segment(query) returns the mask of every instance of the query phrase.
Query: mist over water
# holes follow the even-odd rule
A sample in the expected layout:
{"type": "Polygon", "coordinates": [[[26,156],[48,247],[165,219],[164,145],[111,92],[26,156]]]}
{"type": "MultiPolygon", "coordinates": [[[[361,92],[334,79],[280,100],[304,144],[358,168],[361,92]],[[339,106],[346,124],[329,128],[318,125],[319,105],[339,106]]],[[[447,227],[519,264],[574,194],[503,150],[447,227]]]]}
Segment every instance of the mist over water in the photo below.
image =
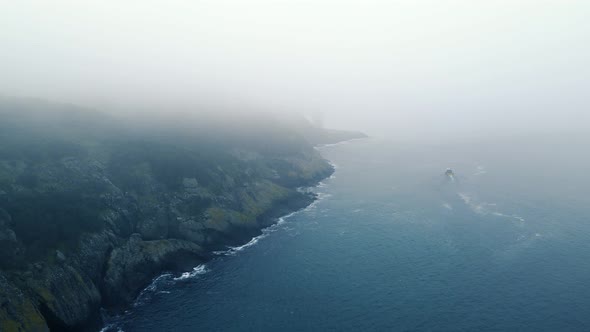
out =
{"type": "MultiPolygon", "coordinates": [[[[372,138],[317,148],[336,166],[336,174],[312,189],[320,199],[307,208],[284,217],[248,242],[213,252],[214,258],[182,273],[164,273],[154,280],[127,311],[119,314],[105,313],[105,331],[305,331],[423,330],[428,331],[539,331],[590,330],[590,222],[590,153],[590,93],[590,2],[535,0],[478,1],[400,0],[219,0],[119,1],[22,0],[0,2],[0,142],[2,181],[16,196],[92,178],[114,184],[93,166],[106,164],[124,193],[148,190],[151,200],[140,200],[149,212],[168,196],[154,182],[194,193],[204,183],[214,199],[192,204],[186,220],[199,236],[194,244],[210,236],[192,218],[213,201],[242,203],[236,196],[248,186],[298,175],[288,167],[294,166],[304,177],[323,162],[311,144],[364,136],[326,128],[362,131],[372,138]],[[51,169],[75,169],[78,179],[64,175],[51,169]],[[50,187],[37,180],[37,173],[55,182],[50,187]],[[264,166],[258,174],[245,165],[264,166]]],[[[27,223],[20,231],[34,244],[52,238],[38,235],[38,219],[48,216],[26,196],[15,209],[27,223]]],[[[78,226],[80,203],[51,220],[78,226]]],[[[8,228],[10,214],[2,213],[0,221],[11,246],[20,235],[8,228]]],[[[62,208],[52,193],[42,192],[46,209],[62,208]]],[[[51,246],[50,264],[73,257],[51,246]]],[[[85,198],[89,188],[83,186],[67,199],[85,198]]],[[[22,260],[35,273],[43,269],[22,260]]],[[[74,229],[75,237],[86,232],[87,228],[74,229]]],[[[169,238],[168,231],[149,240],[169,238]]],[[[44,245],[34,255],[47,255],[44,245]]],[[[222,229],[225,219],[211,229],[222,229]]]]}
{"type": "Polygon", "coordinates": [[[216,330],[299,331],[353,330],[529,331],[584,330],[590,326],[586,311],[590,289],[585,281],[590,276],[588,207],[590,202],[585,194],[590,183],[584,174],[590,163],[583,151],[585,142],[569,138],[549,142],[532,139],[481,144],[394,146],[392,142],[372,139],[323,148],[323,154],[338,166],[335,176],[315,189],[323,198],[311,207],[290,216],[255,243],[229,255],[221,255],[207,265],[205,273],[171,284],[160,284],[150,300],[111,322],[114,330],[121,328],[125,331],[161,330],[166,331],[216,330]],[[454,183],[442,175],[447,167],[452,167],[456,175],[454,183]]]}
{"type": "Polygon", "coordinates": [[[322,114],[326,126],[362,130],[374,136],[431,140],[487,136],[496,137],[531,132],[586,130],[590,125],[586,87],[590,82],[588,42],[590,6],[586,1],[544,1],[530,0],[485,2],[464,0],[445,2],[430,0],[409,1],[263,0],[242,1],[236,0],[115,2],[111,1],[24,1],[4,1],[0,6],[0,17],[4,26],[0,34],[4,52],[0,55],[0,94],[11,96],[28,96],[75,103],[117,112],[135,112],[157,111],[165,114],[182,109],[193,112],[223,109],[239,112],[258,110],[322,114]]]}

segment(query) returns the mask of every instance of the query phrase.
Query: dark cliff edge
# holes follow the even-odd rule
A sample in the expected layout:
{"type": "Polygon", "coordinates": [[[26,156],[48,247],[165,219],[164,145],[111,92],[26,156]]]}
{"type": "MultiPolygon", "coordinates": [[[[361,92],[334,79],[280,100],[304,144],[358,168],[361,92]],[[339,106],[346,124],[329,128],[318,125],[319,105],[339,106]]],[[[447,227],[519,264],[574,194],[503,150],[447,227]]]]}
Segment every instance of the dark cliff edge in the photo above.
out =
{"type": "Polygon", "coordinates": [[[115,311],[125,308],[153,278],[165,271],[185,271],[209,259],[212,251],[246,242],[276,221],[278,217],[306,206],[315,200],[314,195],[297,189],[314,185],[334,172],[333,167],[314,150],[315,145],[365,137],[360,133],[319,129],[303,121],[279,120],[267,115],[233,115],[231,121],[212,113],[205,115],[169,115],[160,117],[124,119],[68,105],[29,100],[0,99],[0,258],[0,331],[68,331],[97,330],[100,325],[100,308],[115,311]]]}

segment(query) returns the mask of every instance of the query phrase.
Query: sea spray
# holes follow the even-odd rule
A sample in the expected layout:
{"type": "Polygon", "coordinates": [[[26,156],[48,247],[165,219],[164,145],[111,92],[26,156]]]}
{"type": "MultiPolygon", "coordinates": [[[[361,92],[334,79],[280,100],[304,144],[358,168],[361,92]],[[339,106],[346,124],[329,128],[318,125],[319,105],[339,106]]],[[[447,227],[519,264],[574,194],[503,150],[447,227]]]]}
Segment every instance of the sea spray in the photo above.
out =
{"type": "Polygon", "coordinates": [[[192,271],[182,273],[179,277],[176,277],[172,279],[175,281],[184,280],[196,277],[196,276],[204,274],[208,272],[207,268],[205,264],[201,264],[196,267],[194,267],[192,271]]]}

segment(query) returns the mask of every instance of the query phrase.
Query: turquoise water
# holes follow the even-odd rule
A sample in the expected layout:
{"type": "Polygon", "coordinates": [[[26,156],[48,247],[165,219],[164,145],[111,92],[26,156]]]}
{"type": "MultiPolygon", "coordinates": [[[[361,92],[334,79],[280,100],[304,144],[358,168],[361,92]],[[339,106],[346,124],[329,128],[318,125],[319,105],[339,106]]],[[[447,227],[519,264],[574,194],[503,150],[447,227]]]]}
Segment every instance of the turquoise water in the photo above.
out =
{"type": "Polygon", "coordinates": [[[248,245],[219,254],[216,259],[184,275],[164,275],[142,294],[134,307],[123,316],[111,319],[112,330],[137,331],[386,331],[525,331],[590,330],[590,178],[584,141],[576,138],[540,141],[524,139],[477,143],[414,145],[371,139],[322,148],[322,154],[338,166],[335,175],[314,189],[322,198],[312,206],[288,217],[248,245]],[[454,169],[457,178],[453,181],[442,175],[448,166],[454,169]]]}

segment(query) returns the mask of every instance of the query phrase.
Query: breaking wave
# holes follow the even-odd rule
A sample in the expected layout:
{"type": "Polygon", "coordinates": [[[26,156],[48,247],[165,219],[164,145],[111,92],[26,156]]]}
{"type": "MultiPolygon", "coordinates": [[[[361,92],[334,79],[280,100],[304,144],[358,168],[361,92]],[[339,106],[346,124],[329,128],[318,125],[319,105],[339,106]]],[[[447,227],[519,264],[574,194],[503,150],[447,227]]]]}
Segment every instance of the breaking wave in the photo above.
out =
{"type": "Polygon", "coordinates": [[[99,331],[102,332],[123,332],[125,331],[116,325],[118,324],[108,324],[99,331]]]}
{"type": "Polygon", "coordinates": [[[196,276],[204,274],[208,272],[206,266],[207,265],[201,264],[196,267],[194,267],[192,271],[182,273],[179,277],[173,278],[174,281],[184,280],[196,277],[196,276]]]}
{"type": "Polygon", "coordinates": [[[263,230],[263,234],[260,235],[253,238],[247,243],[243,245],[234,247],[230,247],[226,250],[222,251],[217,251],[213,253],[216,255],[221,255],[230,256],[234,255],[243,250],[256,244],[261,239],[267,236],[267,234],[263,230]]]}
{"type": "MultiPolygon", "coordinates": [[[[331,196],[331,194],[324,193],[318,192],[320,193],[316,193],[316,199],[310,204],[306,207],[302,209],[292,212],[286,215],[279,218],[276,223],[262,230],[262,234],[252,238],[250,241],[240,246],[229,247],[225,250],[217,251],[213,252],[214,255],[223,256],[232,256],[256,244],[261,240],[268,236],[270,233],[274,232],[286,222],[286,220],[299,213],[305,211],[310,211],[316,208],[318,203],[327,198],[331,196]]],[[[320,188],[326,185],[322,181],[316,188],[320,188]]]]}
{"type": "Polygon", "coordinates": [[[280,217],[276,223],[262,230],[262,234],[252,238],[249,242],[240,246],[228,247],[228,250],[216,251],[212,253],[216,255],[228,256],[232,256],[243,250],[252,246],[259,242],[260,240],[266,237],[271,233],[277,230],[280,225],[284,224],[286,220],[296,214],[299,211],[295,211],[282,217],[280,217]]]}
{"type": "MultiPolygon", "coordinates": [[[[315,209],[319,203],[323,200],[332,196],[331,194],[323,193],[317,193],[317,199],[309,205],[300,211],[310,211],[315,209]]],[[[298,211],[297,211],[293,213],[295,213],[300,212],[298,211]]]]}
{"type": "Polygon", "coordinates": [[[335,143],[325,144],[321,144],[317,145],[314,147],[316,150],[320,150],[320,149],[333,147],[347,144],[354,141],[366,139],[364,138],[355,138],[347,140],[346,140],[335,143]]]}
{"type": "MultiPolygon", "coordinates": [[[[154,295],[161,294],[170,294],[166,287],[171,287],[178,282],[194,278],[209,272],[205,264],[200,264],[192,269],[192,271],[183,272],[180,276],[176,277],[170,273],[165,273],[157,277],[145,288],[141,292],[136,299],[132,306],[137,307],[147,303],[151,300],[154,295]]],[[[262,230],[262,234],[252,238],[249,242],[240,246],[228,247],[227,250],[213,252],[214,255],[221,256],[232,256],[256,244],[283,225],[288,219],[298,213],[315,209],[318,203],[324,199],[332,195],[324,193],[316,193],[316,199],[306,207],[297,211],[292,212],[279,218],[276,223],[262,230]]],[[[124,332],[120,323],[128,312],[126,312],[121,315],[113,316],[109,317],[105,316],[105,325],[99,332],[124,332]]],[[[297,188],[297,190],[303,193],[308,193],[313,192],[314,188],[322,188],[326,186],[326,182],[321,182],[315,187],[305,187],[297,188]]],[[[332,175],[327,180],[334,178],[336,176],[332,175]]],[[[336,164],[330,163],[335,168],[337,168],[336,164]]]]}

